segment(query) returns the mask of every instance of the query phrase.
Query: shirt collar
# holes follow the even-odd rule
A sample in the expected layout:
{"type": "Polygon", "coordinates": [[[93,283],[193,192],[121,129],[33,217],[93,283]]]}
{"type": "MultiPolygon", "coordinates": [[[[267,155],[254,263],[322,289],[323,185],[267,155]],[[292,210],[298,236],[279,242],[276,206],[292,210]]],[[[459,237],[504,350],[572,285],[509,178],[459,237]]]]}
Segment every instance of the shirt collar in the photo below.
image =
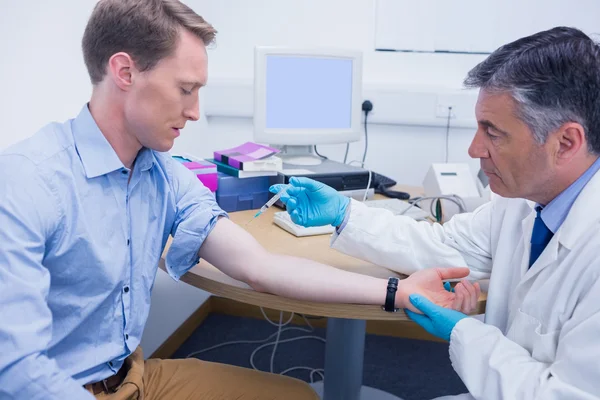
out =
{"type": "MultiPolygon", "coordinates": [[[[72,130],[76,148],[88,179],[100,176],[124,168],[123,164],[110,144],[100,130],[89,110],[88,104],[84,105],[79,114],[72,122],[72,130]]],[[[136,167],[143,171],[149,170],[152,166],[154,162],[154,157],[150,149],[144,148],[138,154],[135,163],[136,167]]]]}
{"type": "Polygon", "coordinates": [[[571,208],[578,196],[586,185],[600,168],[600,158],[598,158],[580,177],[542,209],[541,217],[546,226],[555,234],[565,220],[571,208]]]}
{"type": "Polygon", "coordinates": [[[154,151],[148,148],[143,147],[140,151],[137,156],[134,165],[135,165],[135,169],[139,169],[141,171],[148,171],[154,164],[154,151]]]}

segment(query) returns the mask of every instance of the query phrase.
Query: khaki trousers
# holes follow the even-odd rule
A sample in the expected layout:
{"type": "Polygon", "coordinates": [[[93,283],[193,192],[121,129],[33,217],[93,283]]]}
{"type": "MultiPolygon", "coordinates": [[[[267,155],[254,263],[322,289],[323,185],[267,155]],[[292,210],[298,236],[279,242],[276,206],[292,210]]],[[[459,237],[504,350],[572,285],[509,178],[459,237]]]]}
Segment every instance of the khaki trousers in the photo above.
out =
{"type": "Polygon", "coordinates": [[[319,400],[318,396],[308,384],[296,379],[234,366],[203,361],[196,359],[151,359],[144,361],[142,351],[140,347],[126,359],[124,368],[127,368],[127,374],[123,382],[114,393],[100,393],[95,395],[96,399],[109,400],[207,400],[277,400],[281,399],[292,400],[319,400]]]}

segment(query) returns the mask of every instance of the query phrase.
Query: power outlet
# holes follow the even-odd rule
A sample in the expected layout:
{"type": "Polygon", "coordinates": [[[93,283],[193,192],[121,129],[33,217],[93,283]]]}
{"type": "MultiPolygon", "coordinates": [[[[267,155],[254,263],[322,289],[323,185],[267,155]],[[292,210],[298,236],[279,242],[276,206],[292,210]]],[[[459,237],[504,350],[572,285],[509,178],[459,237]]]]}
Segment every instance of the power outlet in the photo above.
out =
{"type": "Polygon", "coordinates": [[[436,118],[442,118],[447,119],[450,113],[450,119],[454,119],[456,118],[455,107],[453,104],[439,103],[437,103],[435,112],[436,114],[436,118]]]}

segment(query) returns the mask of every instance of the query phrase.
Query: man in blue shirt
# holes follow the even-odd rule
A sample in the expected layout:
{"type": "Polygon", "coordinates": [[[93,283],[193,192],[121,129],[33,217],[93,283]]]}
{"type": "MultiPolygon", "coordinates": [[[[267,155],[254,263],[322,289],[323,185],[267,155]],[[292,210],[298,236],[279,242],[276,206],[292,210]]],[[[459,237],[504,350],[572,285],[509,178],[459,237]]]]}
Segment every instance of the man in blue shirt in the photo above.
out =
{"type": "MultiPolygon", "coordinates": [[[[160,258],[169,236],[173,238],[166,260],[167,272],[176,280],[203,258],[230,276],[247,283],[256,290],[309,300],[383,305],[388,281],[346,272],[307,260],[268,253],[244,230],[228,220],[210,192],[192,174],[166,153],[187,122],[199,119],[198,91],[207,82],[207,56],[205,46],[214,39],[215,29],[185,5],[175,0],[100,0],[90,18],[83,37],[84,58],[93,84],[93,95],[75,119],[46,126],[34,136],[6,150],[0,156],[0,398],[49,399],[82,399],[96,396],[116,399],[249,398],[305,399],[317,397],[308,385],[290,378],[195,360],[144,360],[139,345],[150,306],[150,296],[160,258]]],[[[457,296],[443,289],[441,280],[466,276],[467,268],[455,268],[442,273],[430,269],[399,283],[396,307],[409,307],[408,294],[417,292],[444,306],[452,306],[457,296]]]]}

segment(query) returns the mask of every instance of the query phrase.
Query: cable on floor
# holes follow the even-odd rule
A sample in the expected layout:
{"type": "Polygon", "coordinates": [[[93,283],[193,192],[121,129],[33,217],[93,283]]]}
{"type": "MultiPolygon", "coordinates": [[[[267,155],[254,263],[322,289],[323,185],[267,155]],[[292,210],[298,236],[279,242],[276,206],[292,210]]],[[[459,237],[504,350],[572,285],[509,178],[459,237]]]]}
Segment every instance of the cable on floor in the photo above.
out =
{"type": "MultiPolygon", "coordinates": [[[[246,344],[262,344],[251,353],[249,361],[251,366],[254,370],[261,370],[254,364],[254,358],[259,351],[267,347],[274,346],[271,354],[269,372],[274,373],[274,357],[279,344],[292,342],[298,340],[309,339],[318,340],[325,343],[325,339],[319,336],[311,335],[299,336],[281,340],[281,333],[288,331],[297,331],[309,333],[314,333],[314,328],[305,315],[299,314],[302,317],[309,328],[293,327],[284,327],[290,324],[295,314],[291,313],[289,319],[283,324],[283,312],[280,312],[279,323],[273,321],[267,316],[262,307],[260,307],[261,312],[266,321],[270,324],[277,327],[277,332],[274,333],[263,339],[255,340],[245,340],[225,342],[187,354],[186,358],[194,357],[206,352],[229,345],[246,344]],[[275,341],[268,342],[274,337],[275,341]]],[[[296,366],[278,373],[284,375],[290,372],[298,370],[306,370],[310,371],[309,380],[314,384],[314,375],[319,374],[324,380],[324,370],[319,368],[315,368],[304,366],[296,366]]]]}

